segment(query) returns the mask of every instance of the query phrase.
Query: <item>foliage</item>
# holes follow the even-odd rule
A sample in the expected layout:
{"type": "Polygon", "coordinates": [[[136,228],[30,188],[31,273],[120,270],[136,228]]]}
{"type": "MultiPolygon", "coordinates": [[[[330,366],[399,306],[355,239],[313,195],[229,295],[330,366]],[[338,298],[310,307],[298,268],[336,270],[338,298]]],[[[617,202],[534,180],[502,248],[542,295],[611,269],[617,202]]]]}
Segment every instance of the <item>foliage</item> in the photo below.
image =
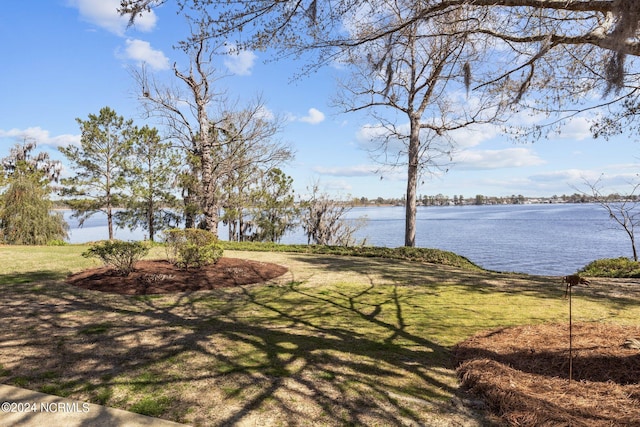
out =
{"type": "Polygon", "coordinates": [[[292,155],[287,149],[276,144],[264,143],[260,145],[255,145],[253,152],[237,146],[244,141],[230,142],[224,151],[230,151],[224,155],[232,157],[235,165],[230,173],[225,176],[223,181],[224,201],[224,212],[222,219],[229,229],[229,240],[233,241],[256,240],[279,240],[287,229],[293,226],[293,219],[295,215],[294,202],[291,186],[292,179],[288,177],[279,169],[272,166],[283,162],[292,155]],[[261,162],[252,162],[256,149],[260,154],[261,162]],[[272,160],[265,161],[268,157],[272,160]]]}
{"type": "Polygon", "coordinates": [[[149,253],[149,247],[144,242],[136,241],[107,240],[94,245],[82,254],[86,258],[96,257],[102,260],[104,264],[112,267],[120,274],[127,275],[134,271],[136,263],[149,253]]]}
{"type": "Polygon", "coordinates": [[[29,175],[18,175],[9,179],[9,187],[2,197],[0,207],[0,225],[4,243],[11,244],[34,245],[43,245],[55,240],[66,239],[68,227],[61,213],[51,213],[51,202],[49,198],[50,189],[40,181],[37,176],[29,175]]]}
{"type": "Polygon", "coordinates": [[[240,109],[230,103],[222,93],[215,89],[215,83],[220,77],[211,65],[213,55],[225,44],[216,44],[207,38],[200,38],[202,23],[194,22],[192,26],[192,38],[199,39],[192,44],[183,44],[182,48],[189,57],[189,66],[182,70],[175,63],[172,71],[179,85],[164,86],[157,83],[152,76],[148,76],[144,67],[133,73],[141,89],[143,105],[148,115],[158,118],[167,126],[168,136],[184,150],[185,168],[180,177],[183,195],[186,228],[201,227],[217,234],[219,215],[225,201],[225,186],[229,188],[235,186],[227,182],[237,172],[242,176],[247,176],[244,169],[256,166],[267,169],[291,157],[291,149],[274,139],[285,120],[270,113],[266,114],[267,110],[259,97],[240,109]],[[201,215],[202,220],[198,225],[196,215],[201,215]]]}
{"type": "Polygon", "coordinates": [[[69,205],[74,211],[73,216],[79,218],[79,226],[83,225],[86,219],[98,212],[103,212],[107,215],[109,239],[113,239],[113,225],[114,209],[122,204],[123,193],[125,184],[124,174],[125,168],[125,161],[131,152],[133,124],[132,120],[125,120],[108,107],[103,107],[98,115],[90,114],[88,120],[76,119],[82,131],[80,147],[73,145],[59,148],[69,162],[72,169],[76,171],[75,176],[62,180],[65,188],[61,194],[74,198],[67,201],[69,205]]]}
{"type": "Polygon", "coordinates": [[[404,260],[452,266],[468,270],[484,270],[465,257],[456,254],[452,252],[429,248],[414,248],[403,247],[395,248],[364,246],[342,246],[281,244],[270,242],[232,242],[222,241],[221,243],[225,250],[304,253],[311,254],[333,255],[404,260]]]}
{"type": "Polygon", "coordinates": [[[51,161],[44,152],[32,157],[31,152],[36,146],[34,142],[26,143],[22,145],[17,145],[11,150],[10,155],[2,160],[3,169],[2,181],[7,187],[0,199],[0,232],[4,243],[12,244],[41,245],[67,238],[68,226],[61,213],[52,213],[52,203],[49,198],[51,191],[50,183],[58,178],[60,167],[59,162],[51,161]]]}
{"type": "Polygon", "coordinates": [[[349,221],[344,216],[349,212],[350,208],[347,204],[338,202],[333,200],[326,194],[320,192],[317,182],[311,188],[311,194],[309,199],[301,202],[301,224],[308,238],[308,242],[323,245],[353,246],[356,242],[354,235],[356,231],[364,225],[364,217],[357,221],[349,221]]]}
{"type": "Polygon", "coordinates": [[[217,262],[223,253],[223,248],[218,242],[217,236],[209,231],[200,229],[171,229],[165,231],[165,239],[167,254],[169,261],[183,268],[187,269],[191,267],[199,267],[217,262]]]}
{"type": "Polygon", "coordinates": [[[636,278],[640,277],[640,262],[624,257],[618,257],[620,258],[608,259],[602,259],[591,262],[581,269],[578,271],[586,276],[597,277],[630,278],[636,278]]]}
{"type": "Polygon", "coordinates": [[[124,205],[126,209],[116,213],[115,218],[119,227],[127,226],[132,230],[139,227],[149,232],[149,240],[153,241],[157,232],[178,223],[179,217],[172,208],[177,207],[177,202],[172,190],[177,177],[180,162],[177,154],[169,142],[162,142],[156,129],[145,126],[140,129],[136,128],[132,131],[132,148],[131,155],[127,160],[124,171],[128,193],[124,198],[124,205]]]}
{"type": "Polygon", "coordinates": [[[247,239],[253,224],[247,217],[247,209],[252,203],[252,202],[261,171],[258,165],[248,161],[247,157],[248,153],[242,147],[243,140],[230,138],[232,139],[227,140],[223,151],[234,153],[233,157],[233,161],[237,166],[233,168],[222,178],[223,203],[224,211],[221,219],[228,228],[228,237],[230,241],[242,241],[247,239]]]}
{"type": "Polygon", "coordinates": [[[291,177],[284,174],[280,169],[273,168],[263,177],[260,188],[254,193],[254,205],[257,206],[253,211],[253,223],[257,229],[252,236],[252,240],[278,242],[282,237],[286,231],[292,229],[295,225],[294,219],[297,214],[292,186],[293,181],[291,177]]]}
{"type": "Polygon", "coordinates": [[[11,148],[9,155],[1,160],[2,172],[5,177],[10,177],[16,174],[27,172],[40,175],[43,181],[52,182],[57,182],[59,178],[62,168],[62,162],[51,160],[47,152],[41,152],[36,155],[31,154],[38,144],[34,141],[25,140],[22,144],[17,144],[11,148]]]}

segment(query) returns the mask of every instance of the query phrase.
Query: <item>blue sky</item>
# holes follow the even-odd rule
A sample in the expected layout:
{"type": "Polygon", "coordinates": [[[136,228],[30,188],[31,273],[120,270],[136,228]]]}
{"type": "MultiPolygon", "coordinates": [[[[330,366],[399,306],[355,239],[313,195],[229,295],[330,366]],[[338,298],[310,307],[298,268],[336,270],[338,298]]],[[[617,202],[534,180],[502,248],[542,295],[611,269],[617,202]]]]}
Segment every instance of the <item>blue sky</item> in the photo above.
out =
{"type": "MultiPolygon", "coordinates": [[[[134,28],[126,28],[126,20],[117,16],[118,0],[50,0],[33,5],[21,0],[5,0],[0,18],[0,55],[2,62],[0,85],[0,157],[4,157],[12,146],[26,137],[36,139],[39,149],[51,152],[52,157],[61,159],[56,147],[80,142],[79,127],[74,118],[86,119],[106,105],[142,126],[141,111],[130,69],[143,62],[160,79],[170,79],[172,63],[184,64],[185,55],[172,47],[188,32],[187,22],[170,6],[165,6],[139,20],[134,28]]],[[[331,98],[336,92],[335,80],[344,70],[330,66],[309,76],[292,80],[303,64],[289,60],[272,61],[266,52],[244,52],[240,55],[221,56],[216,68],[228,76],[218,82],[231,96],[247,101],[258,94],[262,95],[269,111],[288,117],[280,138],[294,146],[296,158],[283,168],[293,179],[299,195],[316,179],[326,191],[337,195],[359,197],[401,197],[405,191],[405,170],[386,171],[382,180],[375,164],[363,148],[367,143],[363,127],[373,124],[367,115],[343,114],[331,107],[331,98]]],[[[448,173],[426,178],[419,189],[420,194],[473,197],[477,194],[504,196],[519,194],[527,196],[548,196],[574,193],[574,186],[582,188],[584,178],[594,182],[602,173],[608,190],[627,192],[640,167],[637,137],[625,135],[609,141],[591,139],[586,119],[579,117],[568,124],[561,135],[552,135],[534,143],[515,143],[490,125],[454,134],[458,147],[453,164],[448,173]]],[[[525,114],[513,120],[535,122],[525,114]]]]}

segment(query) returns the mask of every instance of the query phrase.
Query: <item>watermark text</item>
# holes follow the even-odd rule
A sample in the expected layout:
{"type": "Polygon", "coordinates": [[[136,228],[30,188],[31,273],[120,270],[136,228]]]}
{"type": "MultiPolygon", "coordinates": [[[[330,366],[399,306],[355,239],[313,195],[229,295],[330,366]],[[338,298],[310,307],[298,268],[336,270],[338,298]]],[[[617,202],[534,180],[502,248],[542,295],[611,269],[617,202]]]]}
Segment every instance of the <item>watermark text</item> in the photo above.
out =
{"type": "Polygon", "coordinates": [[[90,409],[89,403],[75,402],[39,402],[21,401],[17,402],[11,401],[3,401],[0,405],[0,413],[22,413],[31,412],[54,413],[87,413],[90,409]]]}

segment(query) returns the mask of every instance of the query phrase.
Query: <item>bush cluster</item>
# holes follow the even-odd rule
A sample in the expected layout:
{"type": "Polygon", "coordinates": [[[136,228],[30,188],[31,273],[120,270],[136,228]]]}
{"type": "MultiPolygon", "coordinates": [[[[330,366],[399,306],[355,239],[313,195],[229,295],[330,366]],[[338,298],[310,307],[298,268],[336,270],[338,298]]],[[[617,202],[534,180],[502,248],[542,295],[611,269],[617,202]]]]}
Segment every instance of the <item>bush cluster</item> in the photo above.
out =
{"type": "Polygon", "coordinates": [[[165,239],[167,255],[170,262],[182,268],[199,267],[210,264],[216,263],[223,254],[223,248],[219,243],[216,235],[208,231],[199,229],[171,229],[165,231],[165,239]]]}
{"type": "Polygon", "coordinates": [[[590,263],[580,270],[579,273],[586,276],[597,277],[628,278],[635,278],[640,277],[640,263],[625,257],[620,257],[618,258],[597,260],[590,263]]]}
{"type": "Polygon", "coordinates": [[[115,269],[118,273],[126,276],[134,271],[135,265],[138,261],[148,254],[149,248],[144,242],[134,241],[109,240],[95,244],[81,255],[88,258],[93,257],[100,258],[105,264],[115,269]]]}

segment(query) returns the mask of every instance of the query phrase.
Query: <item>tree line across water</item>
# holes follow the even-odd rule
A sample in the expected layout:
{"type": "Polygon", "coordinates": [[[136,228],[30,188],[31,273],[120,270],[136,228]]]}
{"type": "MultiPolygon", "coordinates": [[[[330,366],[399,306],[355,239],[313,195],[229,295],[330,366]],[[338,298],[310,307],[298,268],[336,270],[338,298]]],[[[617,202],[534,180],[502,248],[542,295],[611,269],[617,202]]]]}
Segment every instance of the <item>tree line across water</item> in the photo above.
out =
{"type": "MultiPolygon", "coordinates": [[[[417,205],[422,206],[451,206],[484,205],[527,204],[540,203],[545,204],[568,203],[598,203],[603,197],[610,201],[624,202],[625,201],[636,201],[640,200],[640,196],[636,194],[625,194],[613,193],[602,196],[578,192],[568,195],[564,194],[560,196],[555,195],[548,197],[529,197],[521,195],[501,196],[488,196],[479,194],[472,197],[466,197],[462,195],[455,195],[452,197],[442,194],[432,195],[419,195],[417,201],[417,205]]],[[[405,196],[396,198],[387,198],[379,197],[371,199],[366,197],[354,198],[349,202],[351,206],[405,206],[405,196]]]]}

